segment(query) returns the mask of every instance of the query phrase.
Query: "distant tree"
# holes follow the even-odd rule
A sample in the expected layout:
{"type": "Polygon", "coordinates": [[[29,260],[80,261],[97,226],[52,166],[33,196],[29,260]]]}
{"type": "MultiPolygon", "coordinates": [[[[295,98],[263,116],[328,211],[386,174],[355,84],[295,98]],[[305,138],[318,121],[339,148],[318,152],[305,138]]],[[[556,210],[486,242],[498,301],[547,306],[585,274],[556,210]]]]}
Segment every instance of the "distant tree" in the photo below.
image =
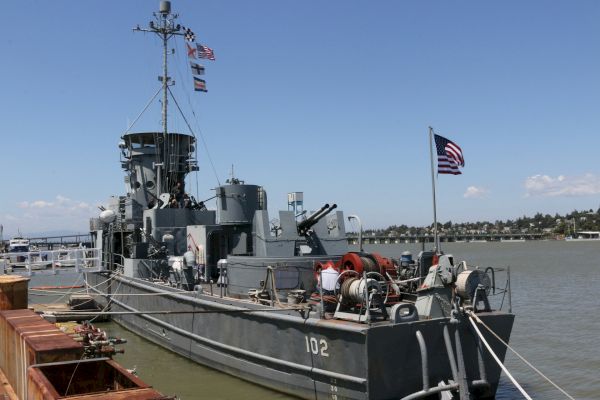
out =
{"type": "MultiPolygon", "coordinates": [[[[483,231],[485,227],[489,232],[503,232],[506,227],[512,231],[525,232],[542,232],[551,229],[555,234],[562,235],[573,234],[573,221],[577,221],[576,230],[600,230],[600,209],[599,207],[595,214],[592,209],[580,211],[574,210],[568,213],[563,216],[556,212],[554,216],[548,214],[536,213],[532,218],[524,215],[514,220],[508,219],[505,221],[497,220],[493,223],[486,221],[452,223],[452,221],[448,221],[444,223],[438,223],[438,228],[443,229],[447,232],[462,233],[466,233],[470,231],[483,231]]],[[[429,225],[418,227],[404,225],[391,225],[387,228],[383,229],[368,229],[364,231],[367,234],[385,235],[396,234],[422,235],[433,231],[433,223],[429,225]]]]}

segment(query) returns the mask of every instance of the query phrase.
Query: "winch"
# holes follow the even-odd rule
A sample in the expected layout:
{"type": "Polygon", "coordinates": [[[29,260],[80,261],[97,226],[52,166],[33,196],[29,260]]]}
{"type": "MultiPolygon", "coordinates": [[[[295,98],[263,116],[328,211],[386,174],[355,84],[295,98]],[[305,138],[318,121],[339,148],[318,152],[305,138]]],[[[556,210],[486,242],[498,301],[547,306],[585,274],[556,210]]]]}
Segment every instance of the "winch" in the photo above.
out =
{"type": "Polygon", "coordinates": [[[384,276],[388,274],[395,277],[397,273],[393,261],[388,258],[383,257],[377,253],[351,252],[347,252],[341,259],[339,264],[342,270],[353,270],[361,274],[365,271],[368,272],[377,272],[384,276]]]}
{"type": "MultiPolygon", "coordinates": [[[[331,261],[315,263],[315,278],[319,285],[323,283],[322,291],[326,298],[334,297],[335,305],[334,318],[363,322],[369,321],[375,318],[382,319],[387,319],[386,303],[391,295],[399,295],[396,291],[392,292],[389,287],[393,285],[392,276],[397,276],[397,272],[393,261],[376,253],[350,252],[342,256],[340,260],[335,264],[331,261]],[[333,273],[335,280],[334,285],[328,283],[333,273]]],[[[326,312],[334,311],[324,304],[326,312]]]]}
{"type": "Polygon", "coordinates": [[[475,308],[477,308],[479,303],[483,301],[483,306],[484,310],[489,310],[490,306],[487,297],[491,289],[492,283],[489,275],[485,271],[478,269],[472,269],[470,270],[464,270],[457,275],[456,282],[456,293],[464,302],[471,305],[475,308]]]}

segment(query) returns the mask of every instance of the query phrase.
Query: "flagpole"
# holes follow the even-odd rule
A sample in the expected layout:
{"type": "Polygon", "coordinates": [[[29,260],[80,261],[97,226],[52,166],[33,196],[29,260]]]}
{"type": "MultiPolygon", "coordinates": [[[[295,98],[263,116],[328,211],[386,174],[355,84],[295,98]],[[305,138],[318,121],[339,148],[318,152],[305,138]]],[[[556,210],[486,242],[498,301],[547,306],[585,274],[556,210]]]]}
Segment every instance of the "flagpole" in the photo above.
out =
{"type": "Polygon", "coordinates": [[[430,150],[431,170],[432,183],[433,203],[434,230],[434,252],[437,254],[439,246],[438,230],[437,225],[436,199],[436,195],[435,176],[434,169],[433,146],[433,128],[429,127],[430,150]]]}

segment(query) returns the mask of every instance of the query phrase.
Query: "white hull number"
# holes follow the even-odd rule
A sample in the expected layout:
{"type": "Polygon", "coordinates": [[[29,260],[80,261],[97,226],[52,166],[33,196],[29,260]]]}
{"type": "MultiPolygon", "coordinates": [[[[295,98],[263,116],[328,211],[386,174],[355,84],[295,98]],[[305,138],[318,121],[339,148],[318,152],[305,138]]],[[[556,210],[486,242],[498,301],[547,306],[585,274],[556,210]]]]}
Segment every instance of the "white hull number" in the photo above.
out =
{"type": "Polygon", "coordinates": [[[306,347],[306,351],[315,355],[319,355],[325,357],[329,357],[328,348],[328,342],[324,339],[317,340],[317,339],[313,337],[305,336],[306,347]]]}

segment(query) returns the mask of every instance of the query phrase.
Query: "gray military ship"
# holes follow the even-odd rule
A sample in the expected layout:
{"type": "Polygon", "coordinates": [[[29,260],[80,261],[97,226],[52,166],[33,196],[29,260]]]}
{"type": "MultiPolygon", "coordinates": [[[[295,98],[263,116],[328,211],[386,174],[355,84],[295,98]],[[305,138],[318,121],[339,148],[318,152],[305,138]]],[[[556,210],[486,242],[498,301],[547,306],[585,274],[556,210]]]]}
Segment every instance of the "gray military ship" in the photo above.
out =
{"type": "MultiPolygon", "coordinates": [[[[492,308],[490,295],[497,291],[498,271],[474,268],[438,251],[422,251],[414,261],[411,254],[404,254],[397,260],[362,251],[349,251],[343,212],[328,203],[314,213],[299,212],[298,207],[289,207],[272,220],[267,210],[267,194],[263,186],[248,184],[234,177],[215,189],[216,210],[211,210],[185,192],[185,176],[197,170],[194,134],[168,132],[167,113],[170,80],[167,74],[168,39],[184,34],[168,1],[163,1],[148,28],[136,29],[155,33],[163,39],[163,131],[157,132],[125,133],[119,144],[127,189],[125,196],[112,197],[98,218],[91,219],[91,234],[102,255],[103,271],[86,274],[89,289],[116,322],[156,343],[194,361],[253,382],[306,399],[340,399],[495,398],[501,370],[481,341],[488,341],[494,354],[503,361],[506,348],[485,328],[479,336],[472,321],[483,323],[507,343],[515,315],[492,308]]],[[[290,205],[300,205],[300,193],[290,194],[290,205]]]]}

